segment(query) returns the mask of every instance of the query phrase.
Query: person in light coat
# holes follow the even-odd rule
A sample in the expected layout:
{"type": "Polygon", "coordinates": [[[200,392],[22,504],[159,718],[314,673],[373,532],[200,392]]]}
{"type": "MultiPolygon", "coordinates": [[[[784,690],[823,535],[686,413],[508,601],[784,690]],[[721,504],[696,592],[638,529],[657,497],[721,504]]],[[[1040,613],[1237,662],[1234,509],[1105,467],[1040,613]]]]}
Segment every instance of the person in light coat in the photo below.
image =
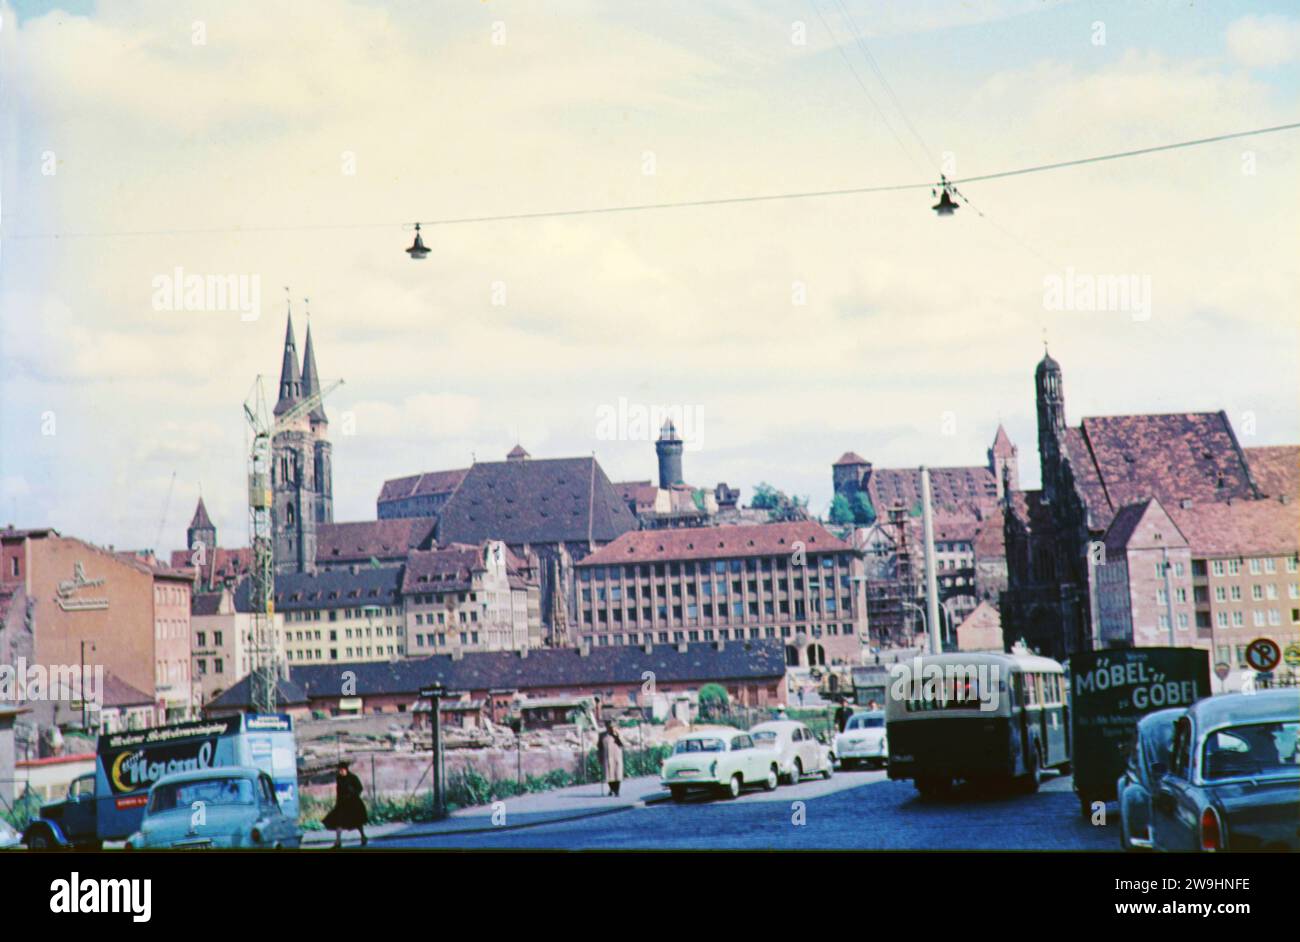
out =
{"type": "Polygon", "coordinates": [[[597,748],[604,779],[608,782],[612,796],[619,797],[621,782],[624,776],[623,753],[623,742],[616,728],[613,720],[607,720],[604,729],[598,739],[597,748]]]}

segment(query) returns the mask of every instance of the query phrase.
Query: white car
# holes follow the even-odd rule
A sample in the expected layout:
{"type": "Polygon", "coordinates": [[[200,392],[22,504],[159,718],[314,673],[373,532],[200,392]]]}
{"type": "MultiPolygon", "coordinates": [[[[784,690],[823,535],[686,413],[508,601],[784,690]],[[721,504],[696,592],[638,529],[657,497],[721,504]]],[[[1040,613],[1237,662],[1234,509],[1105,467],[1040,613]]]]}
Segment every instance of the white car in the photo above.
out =
{"type": "Polygon", "coordinates": [[[778,753],[780,774],[790,784],[797,784],[805,774],[818,774],[830,779],[833,770],[825,751],[811,730],[802,722],[777,720],[757,724],[749,730],[750,734],[758,745],[774,750],[778,753]]]}
{"type": "Polygon", "coordinates": [[[692,732],[679,739],[661,768],[661,783],[668,788],[674,800],[683,801],[691,791],[704,790],[716,792],[727,798],[737,798],[745,785],[760,784],[768,790],[775,790],[779,783],[779,757],[773,750],[758,747],[749,733],[732,728],[692,732]]]}
{"type": "Polygon", "coordinates": [[[843,769],[866,763],[882,767],[888,763],[888,745],[886,733],[885,715],[883,711],[858,712],[850,717],[843,732],[836,735],[834,751],[843,769]]]}

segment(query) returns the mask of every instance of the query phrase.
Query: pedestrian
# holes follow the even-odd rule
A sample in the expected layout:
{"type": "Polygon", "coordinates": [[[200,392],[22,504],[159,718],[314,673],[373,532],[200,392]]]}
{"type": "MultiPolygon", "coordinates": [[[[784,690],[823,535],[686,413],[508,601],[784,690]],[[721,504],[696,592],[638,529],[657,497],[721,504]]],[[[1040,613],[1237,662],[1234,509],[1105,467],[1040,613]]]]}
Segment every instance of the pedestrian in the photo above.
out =
{"type": "Polygon", "coordinates": [[[336,834],[335,848],[342,847],[342,831],[355,829],[360,832],[361,845],[365,846],[368,842],[363,826],[368,822],[368,813],[361,798],[363,787],[361,780],[350,771],[350,762],[345,759],[339,762],[336,779],[336,804],[322,821],[326,828],[335,830],[336,834]]]}
{"type": "Polygon", "coordinates": [[[623,760],[623,742],[615,726],[614,720],[606,720],[604,731],[598,737],[597,748],[604,778],[608,783],[612,796],[618,797],[624,773],[623,760]]]}
{"type": "Polygon", "coordinates": [[[847,698],[841,697],[839,706],[835,713],[835,722],[838,732],[844,732],[848,722],[852,715],[853,711],[848,704],[847,698]]]}

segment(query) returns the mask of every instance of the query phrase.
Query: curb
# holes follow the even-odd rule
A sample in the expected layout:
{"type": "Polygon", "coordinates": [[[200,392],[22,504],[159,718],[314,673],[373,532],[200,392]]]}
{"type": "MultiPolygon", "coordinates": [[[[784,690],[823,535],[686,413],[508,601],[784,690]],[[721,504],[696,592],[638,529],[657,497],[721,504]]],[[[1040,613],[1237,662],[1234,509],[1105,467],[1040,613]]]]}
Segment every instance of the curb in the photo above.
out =
{"type": "MultiPolygon", "coordinates": [[[[639,807],[646,802],[636,803],[543,819],[514,824],[463,827],[431,830],[393,832],[388,834],[371,836],[368,843],[373,844],[415,838],[450,836],[464,834],[489,833],[519,830],[547,825],[564,823],[618,813],[639,807]]],[[[323,841],[316,845],[330,850],[333,846],[327,841],[323,841]]],[[[345,845],[345,849],[359,849],[359,845],[345,845]]]]}

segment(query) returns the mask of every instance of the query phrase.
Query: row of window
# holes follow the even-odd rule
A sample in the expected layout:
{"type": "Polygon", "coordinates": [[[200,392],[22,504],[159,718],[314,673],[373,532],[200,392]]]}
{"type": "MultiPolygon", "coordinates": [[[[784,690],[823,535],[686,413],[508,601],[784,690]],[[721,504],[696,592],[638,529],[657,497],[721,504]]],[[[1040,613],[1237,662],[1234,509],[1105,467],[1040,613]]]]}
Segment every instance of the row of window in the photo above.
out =
{"type": "MultiPolygon", "coordinates": [[[[1255,609],[1252,613],[1252,619],[1254,627],[1262,627],[1266,624],[1270,626],[1279,626],[1282,622],[1281,613],[1277,608],[1265,610],[1255,609]]],[[[1235,610],[1230,613],[1221,610],[1216,613],[1216,626],[1222,628],[1229,628],[1229,613],[1231,617],[1231,627],[1245,627],[1245,614],[1240,610],[1235,610]]],[[[1292,624],[1300,624],[1300,608],[1293,608],[1290,613],[1292,624]]]]}
{"type": "MultiPolygon", "coordinates": [[[[1234,559],[1218,559],[1210,561],[1210,570],[1215,576],[1234,575],[1240,574],[1243,563],[1242,558],[1234,559]]],[[[1270,574],[1276,572],[1276,559],[1253,557],[1246,561],[1250,574],[1270,574]]],[[[1288,573],[1300,572],[1300,556],[1292,556],[1285,559],[1285,568],[1288,573]]],[[[1204,575],[1204,565],[1198,561],[1194,566],[1194,574],[1204,575]]]]}
{"type": "MultiPolygon", "coordinates": [[[[1277,583],[1256,583],[1251,586],[1251,596],[1254,601],[1274,600],[1279,597],[1277,583]]],[[[1215,600],[1221,602],[1230,600],[1241,601],[1243,593],[1241,585],[1233,585],[1229,586],[1219,585],[1214,587],[1215,600]]],[[[1300,583],[1290,583],[1288,587],[1288,597],[1292,599],[1300,599],[1300,583]]]]}
{"type": "Polygon", "coordinates": [[[589,635],[595,645],[614,646],[648,644],[678,644],[688,642],[738,640],[768,638],[792,638],[800,633],[809,634],[813,637],[834,636],[850,637],[854,634],[852,624],[830,624],[826,625],[773,626],[763,627],[710,629],[608,634],[595,634],[589,635]]]}
{"type": "Polygon", "coordinates": [[[638,577],[649,577],[653,571],[655,577],[742,573],[785,574],[791,570],[816,569],[832,569],[837,563],[843,568],[849,567],[848,555],[822,555],[814,554],[807,557],[806,565],[793,564],[785,557],[755,557],[740,559],[613,566],[578,567],[579,581],[604,581],[608,579],[633,581],[638,577]]]}
{"type": "MultiPolygon", "coordinates": [[[[344,651],[344,657],[348,659],[367,657],[401,656],[405,654],[405,647],[401,644],[395,645],[385,645],[346,647],[344,651]]],[[[287,656],[290,661],[304,661],[339,660],[339,648],[329,648],[327,659],[322,649],[309,649],[298,651],[289,651],[287,656]]]]}

